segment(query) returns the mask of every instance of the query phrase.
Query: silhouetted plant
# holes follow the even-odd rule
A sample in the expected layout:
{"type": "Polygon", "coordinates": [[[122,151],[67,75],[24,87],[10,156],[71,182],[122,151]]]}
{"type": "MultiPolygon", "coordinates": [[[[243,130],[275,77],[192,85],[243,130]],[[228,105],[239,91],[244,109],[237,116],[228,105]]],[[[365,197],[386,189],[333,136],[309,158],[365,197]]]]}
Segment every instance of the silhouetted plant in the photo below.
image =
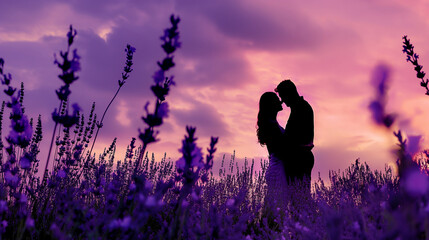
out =
{"type": "Polygon", "coordinates": [[[165,74],[171,68],[175,66],[173,53],[182,45],[179,41],[178,23],[180,22],[180,18],[171,14],[170,21],[173,27],[165,29],[164,34],[160,39],[164,42],[161,46],[166,54],[166,56],[162,61],[157,63],[160,69],[156,71],[153,77],[155,85],[151,86],[151,89],[156,98],[155,108],[153,112],[148,111],[149,103],[148,101],[144,107],[146,114],[142,118],[147,126],[143,132],[139,128],[139,138],[142,140],[143,144],[142,148],[138,157],[135,169],[139,168],[148,144],[152,143],[158,140],[157,138],[158,132],[154,129],[163,123],[163,118],[168,117],[168,105],[164,98],[168,95],[171,85],[175,85],[174,76],[167,77],[165,74]]]}
{"type": "Polygon", "coordinates": [[[429,81],[427,78],[425,79],[426,72],[422,71],[423,66],[418,63],[419,56],[418,54],[414,52],[414,46],[411,44],[410,39],[408,39],[406,35],[402,37],[404,41],[403,44],[403,52],[407,54],[407,62],[409,61],[410,62],[414,65],[414,69],[417,73],[417,78],[421,79],[420,85],[426,89],[426,95],[429,95],[429,89],[428,87],[429,81]]]}
{"type": "Polygon", "coordinates": [[[100,129],[101,128],[103,127],[103,121],[106,114],[110,106],[118,94],[120,90],[125,83],[126,81],[129,77],[129,74],[134,70],[130,67],[133,65],[132,58],[133,60],[133,55],[136,50],[135,48],[128,44],[127,45],[125,49],[126,55],[126,60],[125,65],[123,70],[124,70],[121,75],[122,76],[122,80],[118,80],[118,88],[116,92],[107,106],[104,112],[100,121],[96,123],[97,129],[93,142],[93,143],[89,152],[89,155],[91,155],[94,146],[100,129]]]}
{"type": "MultiPolygon", "coordinates": [[[[73,55],[69,61],[69,56],[71,52],[70,46],[71,47],[78,32],[70,25],[69,31],[67,34],[68,41],[67,48],[66,52],[60,51],[61,62],[58,61],[55,54],[55,59],[54,63],[61,69],[62,73],[58,77],[65,83],[56,92],[58,97],[60,101],[59,109],[63,106],[63,103],[68,103],[68,98],[71,93],[70,89],[70,85],[80,77],[74,75],[76,72],[80,71],[80,57],[77,53],[77,49],[74,49],[72,53],[73,55]]],[[[52,114],[55,124],[51,141],[47,159],[44,171],[45,177],[47,173],[50,157],[51,152],[55,137],[56,131],[58,124],[62,125],[66,128],[69,128],[76,124],[79,119],[76,114],[80,111],[80,107],[76,104],[73,104],[73,114],[69,115],[67,106],[64,107],[64,114],[60,113],[56,108],[52,114]]]]}

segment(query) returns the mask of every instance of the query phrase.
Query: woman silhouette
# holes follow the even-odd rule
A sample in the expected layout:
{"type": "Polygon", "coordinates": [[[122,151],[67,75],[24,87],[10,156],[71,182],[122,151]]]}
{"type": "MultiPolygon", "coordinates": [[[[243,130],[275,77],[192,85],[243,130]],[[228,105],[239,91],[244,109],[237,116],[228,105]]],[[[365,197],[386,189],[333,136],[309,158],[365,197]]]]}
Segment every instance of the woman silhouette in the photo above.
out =
{"type": "Polygon", "coordinates": [[[258,140],[261,145],[266,145],[269,155],[269,165],[266,173],[267,193],[265,199],[265,203],[277,203],[276,205],[285,200],[285,193],[287,185],[286,177],[284,167],[282,160],[282,147],[284,130],[277,121],[277,113],[283,109],[280,101],[276,93],[272,92],[266,92],[260,97],[259,110],[257,121],[257,134],[258,140]]]}

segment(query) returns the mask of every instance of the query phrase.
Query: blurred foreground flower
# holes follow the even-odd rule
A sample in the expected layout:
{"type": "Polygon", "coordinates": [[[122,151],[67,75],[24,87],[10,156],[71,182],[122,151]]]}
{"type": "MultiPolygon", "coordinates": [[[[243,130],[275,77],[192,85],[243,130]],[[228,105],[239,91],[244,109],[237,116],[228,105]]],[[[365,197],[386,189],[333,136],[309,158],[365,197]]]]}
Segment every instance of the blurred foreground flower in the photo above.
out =
{"type": "Polygon", "coordinates": [[[387,92],[389,81],[389,67],[382,65],[378,65],[374,71],[372,80],[372,84],[375,90],[375,98],[369,105],[369,110],[371,111],[373,120],[376,124],[390,128],[394,122],[395,118],[395,114],[387,114],[385,108],[386,102],[387,92]]]}
{"type": "Polygon", "coordinates": [[[409,194],[416,197],[425,195],[428,192],[429,188],[429,180],[427,175],[423,173],[418,169],[414,169],[407,174],[404,185],[405,185],[405,189],[408,193],[409,194]]]}

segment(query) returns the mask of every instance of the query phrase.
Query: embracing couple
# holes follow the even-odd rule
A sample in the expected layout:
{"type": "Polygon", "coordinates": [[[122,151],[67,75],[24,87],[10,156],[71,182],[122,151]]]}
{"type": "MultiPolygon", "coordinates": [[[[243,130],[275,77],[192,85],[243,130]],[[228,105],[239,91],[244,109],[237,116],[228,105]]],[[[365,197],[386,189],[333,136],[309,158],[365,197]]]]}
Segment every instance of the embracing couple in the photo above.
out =
{"type": "Polygon", "coordinates": [[[260,97],[257,127],[257,134],[258,140],[261,145],[266,145],[269,155],[269,165],[266,174],[266,181],[269,195],[273,192],[285,192],[285,189],[292,184],[299,183],[310,193],[311,171],[314,165],[314,157],[312,152],[314,135],[314,117],[312,108],[304,98],[298,94],[295,84],[290,80],[283,80],[277,87],[274,92],[266,92],[260,97]],[[279,125],[277,118],[277,113],[282,110],[282,102],[291,109],[290,115],[285,128],[279,125]]]}

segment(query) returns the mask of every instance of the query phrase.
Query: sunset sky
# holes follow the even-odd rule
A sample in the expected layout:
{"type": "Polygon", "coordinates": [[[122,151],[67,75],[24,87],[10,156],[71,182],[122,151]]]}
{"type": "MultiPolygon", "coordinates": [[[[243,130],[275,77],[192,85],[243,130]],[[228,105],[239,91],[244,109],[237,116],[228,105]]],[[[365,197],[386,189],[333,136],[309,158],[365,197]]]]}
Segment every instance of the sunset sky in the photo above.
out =
{"type": "MultiPolygon", "coordinates": [[[[27,115],[36,118],[41,113],[44,130],[44,145],[48,146],[53,127],[51,114],[59,103],[55,91],[62,83],[57,77],[59,71],[53,63],[53,54],[66,47],[66,34],[70,23],[79,31],[74,44],[81,58],[80,79],[72,84],[70,102],[77,102],[88,116],[92,102],[96,102],[96,112],[100,117],[116,90],[125,59],[124,48],[128,42],[137,49],[134,58],[134,70],[108,113],[96,144],[97,153],[108,146],[114,137],[118,137],[117,159],[122,159],[126,148],[132,137],[138,137],[138,128],[145,128],[141,119],[144,104],[149,100],[153,104],[155,99],[149,88],[153,84],[152,75],[157,69],[156,62],[164,57],[159,39],[164,29],[170,26],[168,18],[173,13],[181,17],[179,28],[182,46],[175,55],[176,66],[171,73],[175,75],[176,84],[167,98],[171,111],[160,131],[160,141],[148,147],[158,160],[166,153],[173,160],[177,159],[186,124],[196,126],[199,146],[206,149],[211,135],[220,137],[215,161],[219,162],[225,153],[228,160],[235,149],[237,159],[267,159],[267,148],[258,145],[256,135],[256,121],[259,97],[266,91],[272,91],[279,82],[285,79],[293,79],[299,92],[312,106],[315,113],[315,163],[313,179],[320,173],[325,178],[330,170],[346,169],[357,157],[368,163],[372,168],[381,169],[395,160],[391,152],[396,143],[392,131],[400,129],[409,134],[429,135],[429,99],[402,51],[402,35],[409,35],[425,71],[429,71],[429,3],[424,0],[407,1],[393,0],[337,0],[279,1],[273,0],[255,1],[251,0],[173,1],[116,1],[112,0],[74,1],[2,1],[0,20],[0,56],[6,61],[5,70],[13,75],[13,85],[17,86],[24,81],[26,92],[24,101],[27,115]],[[391,69],[387,108],[398,115],[397,122],[391,130],[381,129],[372,123],[368,106],[374,95],[371,81],[374,70],[381,63],[391,69]]],[[[284,110],[278,117],[280,124],[285,125],[290,112],[285,105],[284,110]]],[[[3,137],[8,132],[8,122],[3,125],[3,137]]],[[[41,156],[46,156],[47,147],[43,147],[41,156]]],[[[425,137],[422,146],[427,146],[429,142],[425,137]]],[[[7,99],[2,93],[1,100],[7,99]]]]}

